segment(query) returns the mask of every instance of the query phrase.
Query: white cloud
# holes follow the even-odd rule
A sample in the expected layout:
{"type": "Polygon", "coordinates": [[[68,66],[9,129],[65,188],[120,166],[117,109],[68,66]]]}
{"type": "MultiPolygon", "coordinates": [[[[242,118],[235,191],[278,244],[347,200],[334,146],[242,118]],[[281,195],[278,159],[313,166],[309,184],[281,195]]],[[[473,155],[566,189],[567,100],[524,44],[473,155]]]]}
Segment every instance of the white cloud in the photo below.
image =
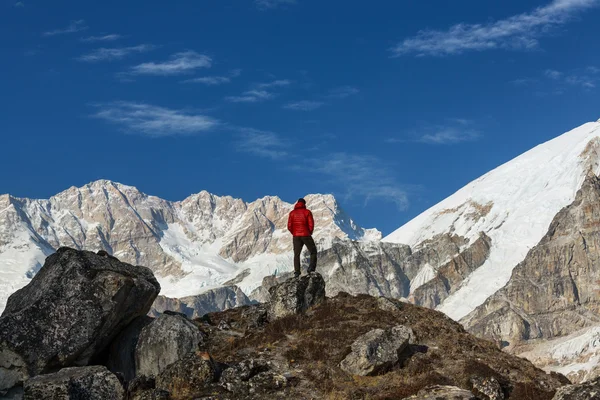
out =
{"type": "Polygon", "coordinates": [[[213,130],[220,125],[219,121],[207,116],[183,110],[172,109],[141,103],[120,101],[104,104],[100,104],[96,105],[99,111],[92,116],[120,126],[128,132],[143,134],[148,136],[157,137],[180,135],[188,135],[200,133],[213,130]]]}
{"type": "Polygon", "coordinates": [[[481,132],[474,128],[475,123],[471,120],[460,118],[449,119],[445,124],[440,124],[436,125],[428,124],[420,128],[418,133],[414,134],[409,138],[390,138],[385,141],[389,143],[420,143],[436,145],[450,145],[459,143],[476,141],[482,137],[481,132]]]}
{"type": "Polygon", "coordinates": [[[86,25],[84,20],[78,20],[74,21],[71,21],[70,25],[67,28],[44,32],[42,35],[45,36],[54,36],[58,35],[74,33],[86,30],[88,28],[86,25]]]}
{"type": "Polygon", "coordinates": [[[314,101],[302,100],[304,101],[300,101],[289,103],[283,106],[283,108],[291,110],[300,111],[310,111],[315,110],[323,106],[325,103],[318,101],[314,101]]]}
{"type": "Polygon", "coordinates": [[[212,59],[208,56],[192,51],[186,51],[173,54],[168,61],[160,62],[149,62],[140,64],[131,68],[128,74],[133,75],[151,75],[168,76],[186,74],[201,68],[210,68],[212,64],[212,59]]]}
{"type": "Polygon", "coordinates": [[[594,66],[590,66],[586,68],[586,71],[592,74],[596,74],[600,73],[600,68],[594,66]]]}
{"type": "Polygon", "coordinates": [[[20,8],[25,7],[25,3],[21,1],[19,1],[15,3],[14,6],[20,8]]]}
{"type": "Polygon", "coordinates": [[[106,34],[108,35],[96,36],[91,36],[79,39],[81,40],[79,41],[91,43],[94,42],[104,42],[115,41],[121,39],[123,36],[119,34],[106,34]]]}
{"type": "Polygon", "coordinates": [[[296,4],[296,0],[255,0],[255,4],[261,9],[272,9],[280,6],[296,4]]]}
{"type": "Polygon", "coordinates": [[[336,98],[341,99],[349,97],[357,94],[360,92],[358,88],[350,86],[344,86],[342,87],[335,88],[331,90],[330,90],[327,96],[329,98],[336,98]]]}
{"type": "Polygon", "coordinates": [[[557,80],[561,78],[563,74],[559,71],[550,69],[546,69],[548,70],[544,71],[544,75],[548,78],[555,80],[557,80]]]}
{"type": "Polygon", "coordinates": [[[585,89],[592,89],[596,87],[596,80],[592,79],[591,77],[578,75],[570,75],[565,78],[565,82],[571,85],[575,86],[579,86],[585,89]]]}
{"type": "Polygon", "coordinates": [[[110,61],[115,60],[122,59],[132,54],[138,53],[142,53],[147,52],[153,50],[155,46],[144,44],[138,46],[115,48],[100,48],[92,51],[77,58],[77,60],[85,62],[93,62],[110,61]]]}
{"type": "Polygon", "coordinates": [[[350,154],[341,152],[328,155],[318,159],[310,160],[310,171],[318,173],[328,177],[331,181],[332,186],[337,185],[345,190],[345,195],[350,198],[355,197],[364,198],[366,204],[371,199],[378,199],[395,203],[399,209],[406,209],[409,203],[407,191],[397,182],[391,170],[385,166],[383,162],[375,157],[363,155],[350,154]]]}
{"type": "Polygon", "coordinates": [[[264,101],[272,98],[275,96],[273,93],[263,90],[252,90],[244,92],[241,96],[230,96],[226,97],[226,101],[237,103],[254,103],[264,101]]]}
{"type": "Polygon", "coordinates": [[[183,81],[183,83],[198,83],[203,84],[209,86],[214,86],[223,84],[230,83],[233,78],[237,77],[241,74],[241,70],[237,69],[232,71],[228,76],[208,76],[196,78],[191,79],[183,81]]]}
{"type": "Polygon", "coordinates": [[[240,134],[236,143],[236,147],[238,151],[249,153],[257,156],[275,159],[280,159],[288,156],[287,147],[275,133],[248,128],[240,128],[240,134]]]}
{"type": "Polygon", "coordinates": [[[448,31],[432,30],[422,30],[415,36],[404,40],[391,49],[392,55],[397,57],[408,54],[415,54],[421,56],[439,56],[460,54],[469,51],[481,51],[493,49],[532,49],[538,47],[538,38],[549,34],[552,29],[567,23],[579,12],[589,9],[598,5],[600,0],[555,0],[545,6],[537,8],[530,12],[520,14],[498,21],[480,24],[467,24],[463,23],[452,26],[448,31]]]}
{"type": "Polygon", "coordinates": [[[261,89],[267,89],[277,87],[283,87],[291,85],[291,81],[287,80],[276,80],[271,82],[255,84],[257,85],[255,86],[261,89]]]}
{"type": "Polygon", "coordinates": [[[467,129],[462,129],[454,127],[444,127],[446,128],[441,128],[432,133],[428,133],[421,136],[418,141],[422,143],[439,145],[450,144],[457,144],[457,143],[474,141],[480,138],[481,134],[475,130],[467,129]]]}

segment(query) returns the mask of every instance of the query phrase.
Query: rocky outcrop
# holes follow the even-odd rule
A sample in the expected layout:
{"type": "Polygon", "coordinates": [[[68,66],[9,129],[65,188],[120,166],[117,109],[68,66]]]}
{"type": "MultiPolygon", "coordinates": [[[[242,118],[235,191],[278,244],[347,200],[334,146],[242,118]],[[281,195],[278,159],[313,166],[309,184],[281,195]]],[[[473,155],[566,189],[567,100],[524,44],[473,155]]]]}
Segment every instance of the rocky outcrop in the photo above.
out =
{"type": "Polygon", "coordinates": [[[552,400],[600,400],[600,378],[594,380],[580,384],[574,385],[568,385],[559,389],[555,395],[552,400]]]}
{"type": "Polygon", "coordinates": [[[212,312],[223,311],[228,309],[242,306],[252,304],[252,302],[238,286],[225,286],[219,288],[213,289],[196,296],[185,297],[177,299],[159,296],[154,303],[150,314],[155,317],[166,311],[172,311],[182,313],[191,318],[198,318],[208,313],[212,312]]]}
{"type": "Polygon", "coordinates": [[[268,314],[270,319],[276,319],[291,315],[299,314],[307,310],[311,307],[321,303],[325,301],[325,282],[319,273],[312,273],[296,278],[292,278],[281,284],[273,287],[269,289],[270,297],[270,301],[268,304],[268,314]]]}
{"type": "Polygon", "coordinates": [[[136,375],[145,375],[153,377],[157,376],[169,366],[185,357],[198,349],[198,345],[203,342],[204,337],[195,324],[182,315],[170,313],[165,313],[146,326],[142,329],[137,343],[135,355],[136,375]]]}
{"type": "Polygon", "coordinates": [[[538,245],[531,249],[524,261],[515,268],[508,284],[462,321],[470,331],[480,336],[496,340],[502,340],[513,346],[527,340],[540,338],[547,339],[566,335],[586,327],[600,323],[600,282],[598,278],[600,271],[600,179],[589,173],[577,195],[574,202],[559,212],[551,223],[547,233],[538,245]]]}
{"type": "Polygon", "coordinates": [[[25,382],[24,389],[24,400],[79,400],[83,399],[88,400],[119,400],[124,399],[124,390],[117,377],[108,371],[105,367],[99,366],[65,368],[56,373],[34,377],[25,382]]]}
{"type": "Polygon", "coordinates": [[[47,259],[43,267],[30,284],[12,295],[0,320],[0,390],[9,388],[37,375],[56,371],[64,367],[86,365],[106,349],[115,336],[136,318],[146,314],[160,290],[160,286],[149,269],[126,264],[104,253],[97,254],[62,248],[47,259]]]}
{"type": "Polygon", "coordinates": [[[455,255],[447,262],[437,268],[432,279],[413,289],[409,299],[418,305],[434,308],[440,304],[460,287],[462,281],[478,268],[488,259],[491,246],[491,239],[484,233],[480,233],[479,238],[459,253],[455,255]]]}
{"type": "Polygon", "coordinates": [[[414,342],[414,334],[411,329],[401,325],[386,330],[380,329],[375,329],[357,338],[351,347],[351,353],[343,359],[340,365],[341,369],[350,374],[363,376],[376,375],[398,363],[400,358],[400,354],[406,349],[410,342],[414,342]]]}

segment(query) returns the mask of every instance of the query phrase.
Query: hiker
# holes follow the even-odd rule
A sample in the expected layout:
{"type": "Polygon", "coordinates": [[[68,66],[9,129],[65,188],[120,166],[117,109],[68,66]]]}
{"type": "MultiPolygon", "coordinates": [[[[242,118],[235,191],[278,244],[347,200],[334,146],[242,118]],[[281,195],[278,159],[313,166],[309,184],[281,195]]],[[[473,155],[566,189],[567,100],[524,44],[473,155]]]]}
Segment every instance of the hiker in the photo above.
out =
{"type": "Polygon", "coordinates": [[[305,244],[310,252],[310,261],[307,273],[315,272],[317,261],[317,249],[314,241],[312,235],[314,228],[314,220],[311,211],[306,208],[306,201],[301,197],[294,206],[294,210],[290,212],[288,220],[288,229],[293,236],[294,264],[294,273],[295,277],[301,276],[300,255],[305,244]]]}

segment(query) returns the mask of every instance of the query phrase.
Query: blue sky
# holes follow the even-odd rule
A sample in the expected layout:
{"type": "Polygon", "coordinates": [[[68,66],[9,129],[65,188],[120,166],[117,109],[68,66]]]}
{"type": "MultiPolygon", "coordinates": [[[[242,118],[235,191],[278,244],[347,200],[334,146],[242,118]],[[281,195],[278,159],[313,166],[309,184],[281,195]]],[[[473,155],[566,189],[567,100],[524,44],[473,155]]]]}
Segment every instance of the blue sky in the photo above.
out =
{"type": "Polygon", "coordinates": [[[82,1],[0,0],[0,42],[2,50],[0,89],[2,152],[0,159],[0,192],[23,197],[45,198],[62,190],[103,178],[133,185],[148,193],[176,201],[201,190],[253,200],[266,195],[277,195],[290,202],[307,193],[334,193],[347,211],[364,227],[377,227],[386,234],[487,171],[534,146],[599,116],[600,56],[600,0],[405,1],[279,0],[82,1]]]}

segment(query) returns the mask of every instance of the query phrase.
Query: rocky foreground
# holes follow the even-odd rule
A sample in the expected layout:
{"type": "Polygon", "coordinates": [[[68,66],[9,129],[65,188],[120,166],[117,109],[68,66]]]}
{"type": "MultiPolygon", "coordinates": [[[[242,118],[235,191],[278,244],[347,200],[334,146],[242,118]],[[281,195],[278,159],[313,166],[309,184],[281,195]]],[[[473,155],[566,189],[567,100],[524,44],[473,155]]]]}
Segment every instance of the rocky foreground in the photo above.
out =
{"type": "Polygon", "coordinates": [[[45,265],[28,286],[13,294],[0,320],[0,398],[54,400],[63,399],[165,399],[456,399],[504,400],[583,399],[600,398],[600,381],[571,386],[563,375],[544,373],[528,361],[500,351],[494,343],[476,338],[439,312],[386,298],[339,293],[333,298],[325,298],[325,280],[316,273],[274,284],[268,291],[268,302],[205,315],[193,320],[183,314],[168,311],[153,319],[147,315],[161,288],[149,269],[123,263],[103,252],[98,254],[63,248],[46,260],[45,265]]]}

